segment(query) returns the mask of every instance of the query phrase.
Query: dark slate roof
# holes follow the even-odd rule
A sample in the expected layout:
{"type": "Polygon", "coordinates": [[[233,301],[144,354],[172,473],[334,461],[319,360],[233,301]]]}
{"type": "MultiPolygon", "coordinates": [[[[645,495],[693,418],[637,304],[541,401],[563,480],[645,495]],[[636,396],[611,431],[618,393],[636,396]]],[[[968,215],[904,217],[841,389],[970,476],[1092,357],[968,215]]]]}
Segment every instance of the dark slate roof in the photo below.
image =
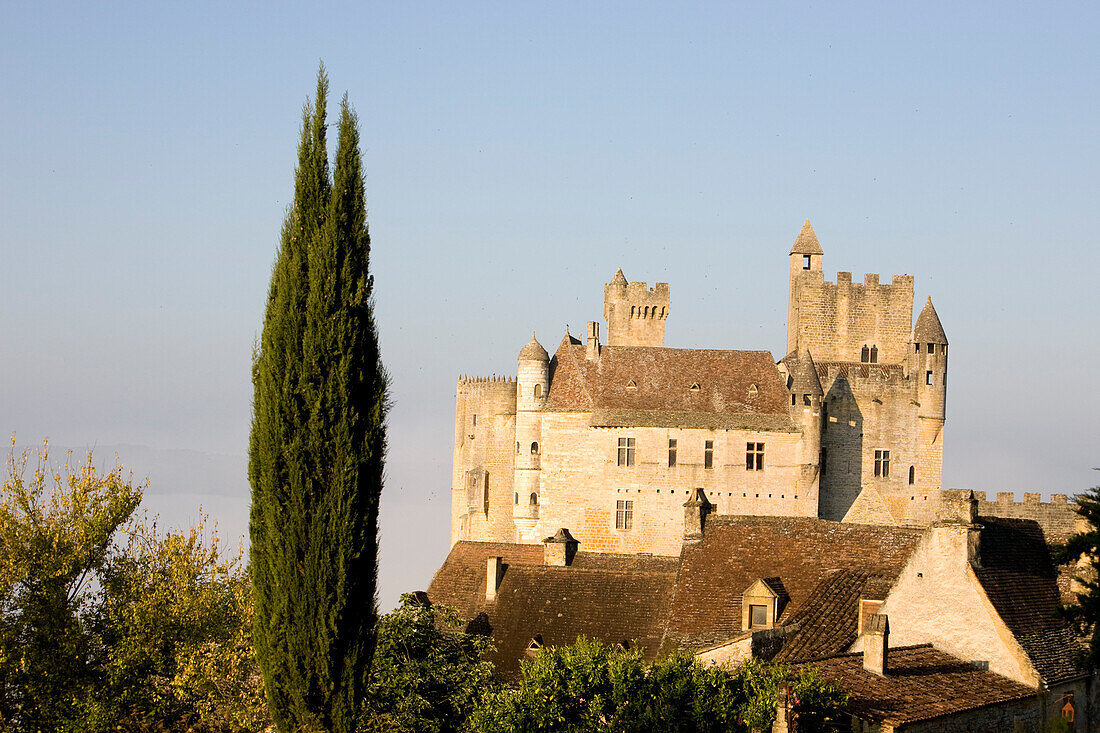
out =
{"type": "Polygon", "coordinates": [[[917,319],[913,332],[913,342],[920,343],[930,342],[940,344],[948,344],[947,338],[930,297],[929,297],[917,319]]]}
{"type": "Polygon", "coordinates": [[[981,516],[978,520],[982,526],[980,552],[981,567],[975,568],[975,573],[993,606],[1025,650],[1042,677],[1049,684],[1081,676],[1073,662],[1078,647],[1073,634],[1059,613],[1061,595],[1058,584],[1058,570],[1051,560],[1049,549],[1040,526],[1033,520],[981,516]]]}
{"type": "MultiPolygon", "coordinates": [[[[758,579],[779,577],[789,601],[780,613],[780,625],[796,617],[821,583],[838,570],[864,571],[895,579],[922,535],[919,530],[898,527],[847,524],[812,518],[778,517],[711,517],[702,541],[684,546],[666,640],[677,647],[694,650],[734,638],[741,633],[741,593],[758,579]]],[[[820,631],[825,637],[834,638],[838,632],[820,631]]]]}
{"type": "Polygon", "coordinates": [[[790,254],[813,254],[822,255],[823,251],[809,220],[806,219],[792,247],[790,254]]]}
{"type": "Polygon", "coordinates": [[[854,569],[829,571],[811,592],[799,610],[790,616],[789,625],[797,630],[788,636],[774,661],[795,662],[825,657],[842,653],[856,641],[860,598],[883,600],[896,577],[854,569]]]}
{"type": "Polygon", "coordinates": [[[546,410],[592,412],[596,422],[608,425],[649,425],[672,417],[680,424],[694,420],[720,427],[745,427],[794,430],[788,408],[789,395],[769,352],[681,349],[648,347],[603,346],[597,359],[585,359],[585,347],[563,341],[555,356],[553,376],[548,394],[546,410]]]}
{"type": "Polygon", "coordinates": [[[840,655],[807,663],[819,670],[825,677],[838,681],[851,695],[847,710],[860,718],[875,722],[888,722],[895,725],[932,719],[1035,696],[1034,689],[987,670],[983,670],[927,645],[889,648],[887,659],[888,676],[881,676],[865,670],[861,653],[840,655]]]}
{"type": "Polygon", "coordinates": [[[581,634],[613,643],[625,641],[640,643],[648,661],[656,656],[666,624],[676,576],[677,558],[640,555],[617,555],[579,552],[570,567],[542,566],[543,547],[492,543],[458,542],[434,578],[428,592],[432,602],[456,608],[463,619],[472,619],[484,611],[497,650],[491,658],[501,675],[511,679],[518,677],[520,664],[530,640],[538,635],[545,646],[570,644],[581,634]],[[504,556],[505,570],[495,601],[485,601],[485,561],[492,556],[504,556]]]}

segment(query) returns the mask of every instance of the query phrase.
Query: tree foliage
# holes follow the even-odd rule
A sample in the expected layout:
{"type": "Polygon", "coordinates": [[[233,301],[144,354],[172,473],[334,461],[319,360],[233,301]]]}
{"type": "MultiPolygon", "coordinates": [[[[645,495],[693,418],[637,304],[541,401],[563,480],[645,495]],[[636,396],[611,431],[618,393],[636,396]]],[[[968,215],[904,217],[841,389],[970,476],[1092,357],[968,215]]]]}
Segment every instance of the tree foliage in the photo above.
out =
{"type": "Polygon", "coordinates": [[[1079,635],[1087,641],[1086,648],[1079,660],[1081,666],[1090,670],[1100,667],[1100,600],[1100,487],[1096,487],[1076,497],[1075,512],[1087,522],[1083,529],[1071,537],[1067,544],[1059,554],[1058,563],[1079,563],[1077,579],[1082,589],[1076,593],[1076,603],[1068,606],[1063,611],[1068,620],[1073,624],[1079,635]]]}
{"type": "Polygon", "coordinates": [[[379,618],[376,649],[373,660],[362,729],[367,732],[418,733],[450,733],[461,730],[468,716],[485,694],[496,688],[493,665],[483,658],[493,647],[487,636],[459,631],[457,613],[445,607],[434,606],[412,594],[403,594],[399,608],[379,618]]]}
{"type": "Polygon", "coordinates": [[[664,657],[647,666],[639,649],[621,650],[582,636],[571,646],[543,649],[522,665],[522,678],[518,688],[497,690],[485,696],[468,721],[468,730],[535,731],[570,733],[639,733],[656,730],[686,733],[713,733],[769,729],[774,720],[779,688],[789,686],[797,703],[800,731],[835,730],[832,719],[846,702],[846,696],[835,683],[825,681],[812,668],[793,671],[788,667],[749,662],[732,670],[714,666],[704,666],[682,653],[664,657]]]}
{"type": "Polygon", "coordinates": [[[288,212],[271,281],[263,331],[253,365],[254,407],[249,453],[249,478],[253,490],[250,557],[255,603],[254,639],[271,711],[279,730],[352,731],[360,713],[373,644],[377,547],[377,520],[385,451],[386,375],[380,363],[373,313],[368,236],[356,116],[343,98],[334,173],[330,177],[326,144],[327,76],[320,68],[315,101],[304,108],[293,203],[288,212]]]}
{"type": "Polygon", "coordinates": [[[226,557],[202,523],[191,530],[160,533],[152,523],[132,517],[143,492],[118,470],[98,474],[90,457],[83,464],[52,465],[45,447],[38,454],[37,467],[28,475],[28,452],[10,454],[8,476],[0,490],[0,731],[79,731],[191,729],[197,731],[257,731],[266,720],[262,691],[249,636],[251,611],[248,581],[237,556],[226,557]]]}

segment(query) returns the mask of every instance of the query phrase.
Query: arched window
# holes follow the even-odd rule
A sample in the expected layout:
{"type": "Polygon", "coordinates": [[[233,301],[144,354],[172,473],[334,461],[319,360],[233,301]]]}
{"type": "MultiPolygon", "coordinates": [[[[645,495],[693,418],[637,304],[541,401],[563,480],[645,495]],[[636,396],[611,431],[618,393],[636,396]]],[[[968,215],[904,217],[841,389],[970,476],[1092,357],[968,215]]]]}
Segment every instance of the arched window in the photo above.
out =
{"type": "Polygon", "coordinates": [[[534,506],[539,505],[539,499],[538,494],[533,492],[529,497],[529,505],[534,506]]]}
{"type": "Polygon", "coordinates": [[[648,306],[647,305],[644,309],[643,314],[643,318],[647,319],[649,318],[650,310],[648,306]]]}
{"type": "Polygon", "coordinates": [[[539,446],[537,442],[532,442],[530,448],[530,453],[533,455],[539,455],[539,446]]]}
{"type": "Polygon", "coordinates": [[[909,471],[908,477],[908,481],[909,485],[915,485],[915,466],[910,466],[909,471]]]}
{"type": "Polygon", "coordinates": [[[871,347],[870,352],[870,360],[869,358],[870,363],[877,363],[877,359],[878,353],[877,345],[871,347]]]}
{"type": "Polygon", "coordinates": [[[537,383],[534,387],[533,394],[535,398],[540,398],[542,394],[542,385],[537,383]]]}
{"type": "Polygon", "coordinates": [[[861,362],[865,363],[869,362],[869,356],[870,354],[868,346],[864,345],[861,352],[861,362]]]}
{"type": "Polygon", "coordinates": [[[518,492],[517,491],[514,495],[514,504],[517,505],[519,500],[518,492]]]}

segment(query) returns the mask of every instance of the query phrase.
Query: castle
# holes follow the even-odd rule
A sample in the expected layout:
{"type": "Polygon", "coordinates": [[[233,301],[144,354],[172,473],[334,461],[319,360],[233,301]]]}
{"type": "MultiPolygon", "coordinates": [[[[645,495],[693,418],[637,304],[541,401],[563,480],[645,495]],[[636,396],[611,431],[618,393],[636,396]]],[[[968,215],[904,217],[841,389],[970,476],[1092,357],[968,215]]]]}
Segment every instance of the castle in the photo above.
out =
{"type": "Polygon", "coordinates": [[[552,358],[534,337],[519,353],[516,378],[460,378],[457,388],[451,540],[535,542],[565,526],[591,551],[678,554],[684,533],[684,502],[694,488],[704,488],[713,512],[724,515],[802,516],[861,523],[924,526],[935,517],[941,486],[948,342],[930,298],[913,324],[913,277],[896,274],[888,285],[872,274],[855,284],[849,272],[839,272],[834,283],[823,279],[823,251],[808,220],[790,250],[787,355],[777,363],[768,351],[673,349],[664,347],[665,324],[671,309],[668,283],[628,282],[620,269],[604,288],[605,343],[601,343],[599,322],[589,322],[584,342],[566,334],[552,358]]]}

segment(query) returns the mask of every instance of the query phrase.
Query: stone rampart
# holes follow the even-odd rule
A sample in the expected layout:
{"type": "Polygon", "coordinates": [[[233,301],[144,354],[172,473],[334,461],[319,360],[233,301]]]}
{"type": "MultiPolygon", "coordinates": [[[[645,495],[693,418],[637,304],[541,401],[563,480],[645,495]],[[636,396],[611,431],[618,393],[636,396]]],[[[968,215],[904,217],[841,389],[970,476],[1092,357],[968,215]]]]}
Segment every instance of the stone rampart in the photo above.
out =
{"type": "MultiPolygon", "coordinates": [[[[987,491],[974,491],[974,496],[979,500],[978,515],[1034,520],[1040,525],[1048,542],[1053,543],[1063,542],[1075,533],[1075,524],[1078,516],[1074,510],[1074,505],[1067,494],[1051,493],[1049,501],[1043,501],[1039,492],[1024,492],[1022,502],[1016,501],[1015,492],[995,492],[995,499],[989,500],[987,491]]],[[[963,497],[969,490],[961,489],[951,489],[942,491],[944,499],[958,499],[963,497]]]]}

